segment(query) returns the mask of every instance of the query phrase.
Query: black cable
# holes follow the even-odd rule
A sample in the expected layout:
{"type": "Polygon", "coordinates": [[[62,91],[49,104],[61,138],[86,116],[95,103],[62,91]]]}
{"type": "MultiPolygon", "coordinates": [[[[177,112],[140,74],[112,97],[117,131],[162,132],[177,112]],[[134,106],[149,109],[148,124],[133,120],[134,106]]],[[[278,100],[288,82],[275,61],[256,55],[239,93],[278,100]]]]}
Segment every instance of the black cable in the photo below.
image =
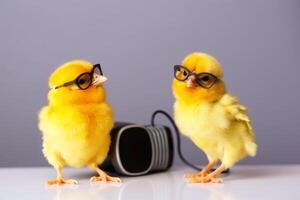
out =
{"type": "MultiPolygon", "coordinates": [[[[202,169],[191,163],[187,160],[185,158],[182,153],[181,148],[181,141],[180,134],[178,128],[175,123],[172,117],[166,112],[162,110],[157,110],[152,114],[151,119],[151,125],[154,126],[155,126],[155,118],[157,114],[163,114],[169,120],[173,127],[175,131],[175,135],[177,140],[177,150],[179,157],[182,161],[183,162],[187,165],[196,170],[201,171],[202,169]]],[[[226,170],[221,173],[229,173],[229,169],[226,170]]]]}
{"type": "Polygon", "coordinates": [[[155,126],[154,119],[155,121],[155,116],[160,113],[161,114],[168,118],[168,119],[172,125],[175,131],[175,134],[177,142],[177,151],[180,159],[187,165],[196,170],[200,170],[202,169],[198,167],[186,160],[182,153],[181,148],[181,143],[180,134],[178,129],[174,121],[170,115],[166,112],[162,110],[157,110],[152,114],[151,121],[151,125],[154,126],[155,126]]]}

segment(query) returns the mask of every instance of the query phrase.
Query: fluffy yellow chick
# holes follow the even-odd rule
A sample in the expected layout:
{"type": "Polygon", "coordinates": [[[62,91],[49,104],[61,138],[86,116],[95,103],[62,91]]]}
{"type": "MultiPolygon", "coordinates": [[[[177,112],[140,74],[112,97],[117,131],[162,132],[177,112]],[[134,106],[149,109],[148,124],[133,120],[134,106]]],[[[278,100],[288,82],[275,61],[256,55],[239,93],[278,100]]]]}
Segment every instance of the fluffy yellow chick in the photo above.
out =
{"type": "Polygon", "coordinates": [[[174,95],[176,100],[174,106],[175,121],[182,134],[190,138],[197,147],[204,151],[210,163],[199,172],[186,174],[185,176],[188,182],[198,182],[205,183],[210,182],[219,183],[223,181],[219,176],[223,171],[231,167],[237,162],[247,156],[255,156],[257,147],[254,134],[250,122],[250,120],[246,113],[246,107],[242,105],[238,102],[237,98],[227,93],[224,82],[222,81],[223,73],[220,63],[213,56],[203,53],[196,52],[189,55],[183,60],[182,65],[178,65],[174,66],[174,78],[172,86],[174,95]],[[213,172],[210,170],[218,163],[216,162],[221,161],[221,165],[213,172]]]}
{"type": "Polygon", "coordinates": [[[100,174],[91,178],[91,181],[105,181],[120,182],[121,180],[116,177],[112,177],[108,175],[97,166],[104,161],[108,153],[111,141],[110,134],[114,121],[112,108],[106,101],[106,95],[102,83],[107,80],[103,75],[100,65],[93,65],[86,61],[79,60],[69,62],[62,65],[53,72],[49,80],[50,90],[48,94],[49,105],[42,108],[39,114],[39,127],[42,133],[43,145],[43,152],[49,163],[56,169],[57,175],[57,179],[47,181],[48,185],[57,184],[77,184],[78,182],[72,179],[65,179],[62,175],[62,170],[64,166],[79,167],[86,166],[100,174]]]}

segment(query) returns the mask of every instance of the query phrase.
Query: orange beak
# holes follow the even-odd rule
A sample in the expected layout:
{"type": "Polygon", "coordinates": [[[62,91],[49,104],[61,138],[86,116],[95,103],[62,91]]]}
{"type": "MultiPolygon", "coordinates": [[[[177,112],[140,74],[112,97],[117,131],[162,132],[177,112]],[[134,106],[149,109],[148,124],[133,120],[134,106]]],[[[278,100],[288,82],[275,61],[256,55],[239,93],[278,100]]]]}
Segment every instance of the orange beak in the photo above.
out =
{"type": "Polygon", "coordinates": [[[189,88],[196,88],[198,85],[196,79],[197,78],[193,75],[191,75],[191,77],[190,75],[186,81],[186,86],[189,88]]]}

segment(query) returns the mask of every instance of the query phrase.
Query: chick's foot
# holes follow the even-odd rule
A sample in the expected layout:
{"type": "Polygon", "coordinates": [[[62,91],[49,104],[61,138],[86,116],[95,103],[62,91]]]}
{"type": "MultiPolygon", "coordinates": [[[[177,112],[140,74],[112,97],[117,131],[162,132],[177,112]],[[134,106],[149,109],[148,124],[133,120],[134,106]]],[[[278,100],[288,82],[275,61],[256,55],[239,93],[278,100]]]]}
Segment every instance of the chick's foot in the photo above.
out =
{"type": "Polygon", "coordinates": [[[108,175],[104,173],[104,174],[99,175],[101,176],[95,176],[91,177],[90,182],[97,182],[99,181],[104,182],[110,182],[121,183],[121,179],[117,177],[113,177],[108,175]]]}
{"type": "Polygon", "coordinates": [[[207,173],[209,172],[203,171],[199,171],[201,172],[197,172],[187,173],[183,176],[186,178],[200,177],[204,177],[209,174],[207,173]]]}
{"type": "Polygon", "coordinates": [[[217,161],[212,161],[208,163],[208,165],[203,168],[200,172],[188,173],[183,176],[186,178],[200,177],[204,177],[206,176],[211,172],[212,168],[216,165],[217,161]]]}
{"type": "Polygon", "coordinates": [[[77,181],[73,179],[68,179],[61,178],[53,180],[49,180],[45,183],[48,185],[57,185],[72,184],[78,184],[78,181],[77,181]]]}
{"type": "Polygon", "coordinates": [[[207,176],[203,177],[193,177],[187,178],[187,182],[190,183],[223,183],[223,179],[221,178],[216,177],[212,176],[207,176]]]}
{"type": "Polygon", "coordinates": [[[99,175],[100,176],[95,176],[91,177],[90,182],[99,182],[97,181],[106,182],[111,182],[120,183],[122,182],[120,178],[116,177],[113,177],[108,175],[97,166],[97,164],[93,164],[89,166],[91,169],[96,171],[99,175]]]}

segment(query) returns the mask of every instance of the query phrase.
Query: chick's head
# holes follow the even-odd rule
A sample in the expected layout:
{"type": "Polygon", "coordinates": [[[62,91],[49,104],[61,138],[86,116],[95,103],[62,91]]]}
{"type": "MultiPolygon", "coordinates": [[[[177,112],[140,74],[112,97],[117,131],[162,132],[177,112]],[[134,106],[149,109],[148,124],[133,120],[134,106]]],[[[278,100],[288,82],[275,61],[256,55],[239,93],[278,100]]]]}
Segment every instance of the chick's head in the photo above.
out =
{"type": "Polygon", "coordinates": [[[92,64],[86,61],[82,60],[74,60],[66,63],[56,69],[51,75],[49,79],[49,85],[51,89],[48,94],[48,97],[50,104],[55,105],[81,104],[94,103],[99,103],[105,101],[105,97],[106,95],[104,87],[103,89],[103,84],[107,79],[103,75],[99,75],[95,73],[91,73],[93,66],[92,64]],[[90,86],[86,89],[80,89],[76,83],[76,82],[72,83],[70,82],[77,80],[75,79],[84,73],[91,74],[92,79],[85,78],[83,75],[83,80],[80,79],[79,83],[85,84],[84,81],[91,81],[90,86]]]}
{"type": "Polygon", "coordinates": [[[174,67],[174,76],[181,80],[174,78],[172,87],[174,95],[177,100],[181,100],[188,103],[196,103],[200,101],[215,101],[222,97],[226,90],[224,82],[220,79],[223,77],[223,71],[220,64],[213,56],[204,53],[197,52],[189,54],[182,62],[182,65],[178,68],[174,67]]]}

